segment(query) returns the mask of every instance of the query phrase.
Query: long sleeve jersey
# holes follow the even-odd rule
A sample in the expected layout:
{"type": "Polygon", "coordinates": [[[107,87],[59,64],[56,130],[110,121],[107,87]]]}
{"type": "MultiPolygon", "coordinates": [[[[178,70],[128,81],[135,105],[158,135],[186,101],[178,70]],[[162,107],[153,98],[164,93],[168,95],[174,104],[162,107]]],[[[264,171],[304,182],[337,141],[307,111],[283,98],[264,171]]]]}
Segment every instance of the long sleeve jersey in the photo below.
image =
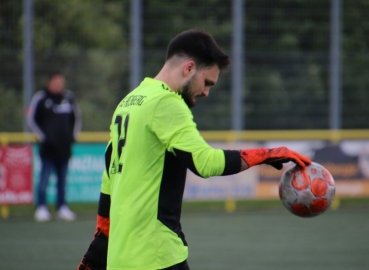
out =
{"type": "Polygon", "coordinates": [[[106,168],[104,172],[101,190],[102,194],[110,195],[110,225],[107,270],[141,270],[162,269],[181,262],[187,258],[188,252],[187,244],[180,223],[181,208],[185,183],[187,168],[202,177],[206,177],[232,174],[240,172],[241,160],[238,151],[214,149],[207,144],[199,133],[190,110],[180,95],[170,90],[166,84],[157,80],[146,78],[140,85],[123,99],[117,107],[113,116],[110,128],[110,141],[106,150],[106,168]]]}

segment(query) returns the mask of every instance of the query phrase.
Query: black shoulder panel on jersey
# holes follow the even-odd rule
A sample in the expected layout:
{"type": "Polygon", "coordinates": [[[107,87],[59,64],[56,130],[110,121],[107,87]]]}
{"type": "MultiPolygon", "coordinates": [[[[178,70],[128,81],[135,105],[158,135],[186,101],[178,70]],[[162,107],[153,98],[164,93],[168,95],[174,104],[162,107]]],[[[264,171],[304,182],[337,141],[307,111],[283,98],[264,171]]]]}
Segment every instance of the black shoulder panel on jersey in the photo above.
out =
{"type": "Polygon", "coordinates": [[[224,151],[225,159],[225,168],[223,173],[222,176],[235,174],[240,172],[241,170],[241,161],[240,152],[236,150],[222,150],[224,151]]]}
{"type": "Polygon", "coordinates": [[[110,173],[109,170],[111,158],[112,150],[112,143],[110,143],[107,148],[105,152],[105,168],[108,176],[110,177],[110,173]]]}
{"type": "Polygon", "coordinates": [[[177,158],[189,169],[195,174],[201,177],[202,177],[198,172],[194,164],[193,157],[192,159],[192,154],[189,152],[184,151],[177,149],[173,148],[175,149],[173,149],[175,153],[177,158]]]}
{"type": "Polygon", "coordinates": [[[110,206],[110,195],[105,194],[101,193],[100,192],[100,197],[98,207],[98,215],[102,216],[103,217],[109,218],[110,206]]]}

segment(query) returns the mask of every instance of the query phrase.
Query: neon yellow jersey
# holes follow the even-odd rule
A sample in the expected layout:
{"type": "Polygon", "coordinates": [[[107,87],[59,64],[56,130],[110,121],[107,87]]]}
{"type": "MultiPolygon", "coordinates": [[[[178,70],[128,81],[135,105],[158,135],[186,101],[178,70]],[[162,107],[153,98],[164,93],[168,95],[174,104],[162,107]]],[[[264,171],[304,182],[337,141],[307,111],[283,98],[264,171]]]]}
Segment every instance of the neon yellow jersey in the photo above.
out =
{"type": "Polygon", "coordinates": [[[191,112],[181,96],[171,91],[165,83],[150,78],[146,78],[141,84],[121,101],[115,110],[110,128],[109,156],[107,163],[108,170],[104,172],[101,192],[110,195],[111,202],[110,211],[110,227],[107,270],[149,270],[166,268],[186,260],[188,256],[188,249],[180,223],[181,208],[187,168],[204,177],[228,174],[239,172],[240,166],[240,158],[238,152],[231,155],[237,161],[235,165],[226,165],[226,151],[211,148],[199,134],[191,112]]]}

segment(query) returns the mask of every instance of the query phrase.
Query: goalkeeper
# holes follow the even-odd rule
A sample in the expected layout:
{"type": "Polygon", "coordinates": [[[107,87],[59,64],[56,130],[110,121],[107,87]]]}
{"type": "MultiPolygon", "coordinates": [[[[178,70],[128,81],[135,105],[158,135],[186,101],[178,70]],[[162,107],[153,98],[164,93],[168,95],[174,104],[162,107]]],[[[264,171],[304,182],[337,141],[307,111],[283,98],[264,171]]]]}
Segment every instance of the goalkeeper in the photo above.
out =
{"type": "Polygon", "coordinates": [[[188,247],[180,222],[181,208],[187,169],[202,177],[233,175],[258,164],[268,164],[278,169],[282,169],[282,163],[292,161],[303,167],[311,163],[310,159],[284,147],[271,149],[262,148],[237,151],[214,149],[206,143],[197,130],[190,108],[194,106],[198,98],[207,97],[211,87],[217,83],[219,73],[229,65],[230,59],[218,46],[212,36],[205,32],[197,30],[189,30],[179,34],[169,43],[165,64],[155,78],[145,78],[140,85],[126,96],[118,105],[114,113],[110,127],[110,140],[107,146],[105,155],[106,167],[103,173],[95,236],[78,267],[79,270],[97,270],[101,269],[116,270],[155,270],[160,269],[181,270],[190,269],[187,263],[188,247]]]}

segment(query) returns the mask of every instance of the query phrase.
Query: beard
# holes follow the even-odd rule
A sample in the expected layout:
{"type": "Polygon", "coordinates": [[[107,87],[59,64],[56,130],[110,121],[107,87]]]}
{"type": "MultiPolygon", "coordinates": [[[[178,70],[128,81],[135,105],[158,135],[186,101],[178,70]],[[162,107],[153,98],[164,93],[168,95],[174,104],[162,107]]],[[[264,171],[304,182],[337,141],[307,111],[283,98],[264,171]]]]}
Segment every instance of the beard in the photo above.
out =
{"type": "Polygon", "coordinates": [[[192,95],[191,93],[193,88],[193,84],[195,76],[192,77],[192,78],[183,85],[181,93],[182,97],[189,108],[195,107],[196,103],[192,97],[192,95]]]}

